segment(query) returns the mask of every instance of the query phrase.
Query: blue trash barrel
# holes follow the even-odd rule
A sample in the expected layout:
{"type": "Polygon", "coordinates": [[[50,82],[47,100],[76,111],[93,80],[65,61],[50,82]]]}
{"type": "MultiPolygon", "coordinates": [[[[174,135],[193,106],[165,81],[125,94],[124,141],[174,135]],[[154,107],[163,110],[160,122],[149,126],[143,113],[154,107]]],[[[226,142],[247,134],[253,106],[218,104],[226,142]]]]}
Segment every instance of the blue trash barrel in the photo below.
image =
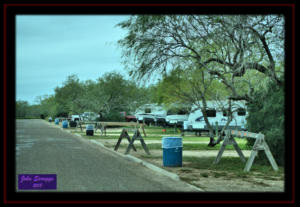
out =
{"type": "Polygon", "coordinates": [[[94,132],[94,126],[92,125],[87,125],[86,128],[86,135],[88,136],[90,136],[88,135],[93,136],[94,132]]]}
{"type": "Polygon", "coordinates": [[[68,128],[68,121],[66,120],[65,119],[62,123],[62,127],[64,128],[68,128]]]}
{"type": "Polygon", "coordinates": [[[172,167],[181,167],[182,165],[182,138],[180,137],[163,137],[162,141],[163,155],[163,166],[172,167]]]}
{"type": "Polygon", "coordinates": [[[59,119],[57,117],[55,120],[55,124],[58,125],[59,123],[59,119]]]}

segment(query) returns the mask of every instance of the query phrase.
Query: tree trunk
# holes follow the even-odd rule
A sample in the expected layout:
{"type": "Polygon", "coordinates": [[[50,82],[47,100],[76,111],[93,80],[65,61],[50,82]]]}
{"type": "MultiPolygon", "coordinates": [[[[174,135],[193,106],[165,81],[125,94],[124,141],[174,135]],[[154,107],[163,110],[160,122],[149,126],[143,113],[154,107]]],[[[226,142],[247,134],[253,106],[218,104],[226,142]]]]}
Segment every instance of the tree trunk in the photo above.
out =
{"type": "Polygon", "coordinates": [[[210,141],[208,145],[210,146],[210,145],[214,140],[214,130],[210,123],[209,124],[209,120],[208,120],[206,111],[207,107],[206,99],[203,97],[202,98],[203,107],[202,105],[201,109],[202,113],[204,118],[204,120],[209,131],[209,133],[210,141]]]}
{"type": "Polygon", "coordinates": [[[224,132],[228,127],[230,123],[232,120],[232,115],[233,113],[231,109],[232,108],[231,101],[230,99],[228,100],[229,102],[228,114],[229,116],[225,125],[222,129],[218,137],[217,141],[213,141],[213,144],[212,142],[211,146],[215,146],[215,145],[220,143],[224,138],[225,134],[224,132]]]}

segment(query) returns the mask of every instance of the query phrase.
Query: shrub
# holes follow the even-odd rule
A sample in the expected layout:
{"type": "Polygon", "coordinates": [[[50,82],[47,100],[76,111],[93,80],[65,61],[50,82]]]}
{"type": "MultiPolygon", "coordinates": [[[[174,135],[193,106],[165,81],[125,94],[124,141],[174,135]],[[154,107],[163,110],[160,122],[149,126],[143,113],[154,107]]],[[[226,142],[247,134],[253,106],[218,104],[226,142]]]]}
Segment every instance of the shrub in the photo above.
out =
{"type": "MultiPolygon", "coordinates": [[[[265,135],[265,139],[270,148],[270,149],[278,165],[284,165],[285,141],[285,118],[284,109],[285,111],[284,96],[284,88],[280,87],[273,83],[271,83],[266,91],[261,91],[255,94],[255,102],[248,104],[248,113],[247,123],[249,131],[258,133],[259,131],[265,135]]],[[[260,151],[258,154],[259,158],[255,160],[258,162],[265,163],[269,162],[264,152],[260,151]]],[[[254,145],[254,140],[252,139],[248,139],[248,145],[254,145]]]]}
{"type": "Polygon", "coordinates": [[[68,117],[68,112],[58,112],[60,113],[56,113],[55,116],[56,117],[68,117]]]}
{"type": "Polygon", "coordinates": [[[106,114],[104,114],[102,118],[101,117],[102,121],[112,121],[121,122],[125,121],[125,117],[119,112],[115,111],[111,111],[110,113],[106,114]]]}

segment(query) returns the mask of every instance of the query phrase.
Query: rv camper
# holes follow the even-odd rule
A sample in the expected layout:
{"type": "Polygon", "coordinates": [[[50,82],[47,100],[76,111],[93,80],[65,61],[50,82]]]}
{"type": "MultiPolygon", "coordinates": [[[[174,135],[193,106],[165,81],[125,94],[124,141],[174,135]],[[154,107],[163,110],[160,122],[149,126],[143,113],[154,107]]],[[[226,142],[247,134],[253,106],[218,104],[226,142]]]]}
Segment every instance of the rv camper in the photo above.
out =
{"type": "Polygon", "coordinates": [[[165,122],[166,112],[163,107],[156,104],[146,104],[141,106],[136,110],[135,115],[136,119],[141,123],[144,122],[149,125],[150,124],[155,124],[160,125],[160,124],[165,122]]]}
{"type": "MultiPolygon", "coordinates": [[[[212,126],[216,127],[216,122],[220,131],[226,124],[228,119],[227,113],[228,114],[228,101],[207,101],[207,107],[206,111],[209,122],[212,126]]],[[[229,125],[227,129],[246,130],[246,118],[247,114],[245,102],[241,101],[233,101],[232,104],[232,109],[233,113],[232,116],[232,120],[229,125]]],[[[188,121],[184,124],[188,131],[193,131],[202,135],[200,133],[210,131],[206,125],[202,112],[198,106],[194,105],[188,118],[188,121]]],[[[202,103],[200,101],[198,105],[202,103]]]]}
{"type": "Polygon", "coordinates": [[[175,126],[182,127],[184,122],[188,120],[189,115],[189,111],[187,109],[183,108],[179,109],[172,109],[168,110],[166,118],[167,125],[170,126],[175,126]]]}

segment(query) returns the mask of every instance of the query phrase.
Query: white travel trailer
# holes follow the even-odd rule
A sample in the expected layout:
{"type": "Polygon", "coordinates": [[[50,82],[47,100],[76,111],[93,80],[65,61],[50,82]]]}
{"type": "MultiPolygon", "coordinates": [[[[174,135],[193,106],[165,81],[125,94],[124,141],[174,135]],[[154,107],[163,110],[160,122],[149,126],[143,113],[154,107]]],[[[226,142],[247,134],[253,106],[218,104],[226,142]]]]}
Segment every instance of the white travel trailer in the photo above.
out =
{"type": "Polygon", "coordinates": [[[135,114],[136,119],[140,122],[146,121],[147,122],[151,123],[155,123],[159,120],[165,120],[166,115],[167,113],[165,109],[161,106],[157,104],[145,104],[136,109],[135,114]]]}
{"type": "MultiPolygon", "coordinates": [[[[217,122],[218,126],[219,131],[226,125],[228,117],[227,115],[228,105],[228,101],[207,101],[207,107],[206,111],[208,118],[210,124],[215,127],[217,122]]],[[[246,118],[247,114],[246,106],[244,101],[232,101],[232,112],[233,110],[232,120],[229,125],[227,129],[246,130],[246,118]]],[[[192,109],[187,122],[185,122],[185,129],[192,131],[198,132],[200,135],[202,131],[203,132],[208,131],[202,112],[195,104],[192,109]]],[[[201,102],[198,103],[201,104],[201,102]]]]}
{"type": "Polygon", "coordinates": [[[187,104],[181,104],[175,103],[171,105],[171,106],[167,112],[166,121],[169,126],[177,126],[181,127],[185,121],[187,121],[189,116],[191,107],[187,104]]]}
{"type": "Polygon", "coordinates": [[[188,120],[189,115],[188,112],[183,110],[184,111],[176,112],[178,113],[173,113],[170,111],[169,110],[166,117],[166,121],[169,126],[175,126],[173,125],[182,126],[184,122],[188,120]]]}
{"type": "Polygon", "coordinates": [[[184,122],[188,120],[189,114],[174,114],[172,115],[167,115],[166,118],[166,122],[169,123],[167,124],[171,126],[176,125],[180,126],[183,125],[184,122]]]}

